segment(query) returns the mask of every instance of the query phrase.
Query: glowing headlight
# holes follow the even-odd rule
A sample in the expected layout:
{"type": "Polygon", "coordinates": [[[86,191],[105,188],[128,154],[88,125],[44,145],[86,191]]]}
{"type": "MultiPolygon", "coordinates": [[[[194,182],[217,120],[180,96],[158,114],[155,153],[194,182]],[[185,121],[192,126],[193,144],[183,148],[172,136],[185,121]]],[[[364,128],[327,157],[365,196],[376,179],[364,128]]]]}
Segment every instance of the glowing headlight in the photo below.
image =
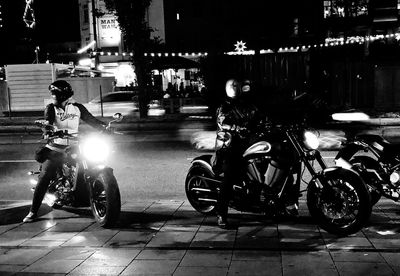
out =
{"type": "Polygon", "coordinates": [[[92,136],[94,137],[89,137],[83,141],[82,146],[82,152],[84,156],[88,161],[93,162],[101,162],[105,161],[108,157],[110,152],[110,148],[108,144],[105,140],[100,137],[96,136],[92,136]]]}
{"type": "Polygon", "coordinates": [[[314,150],[318,148],[319,146],[319,140],[316,134],[310,131],[306,131],[304,134],[304,143],[308,149],[314,150]]]}

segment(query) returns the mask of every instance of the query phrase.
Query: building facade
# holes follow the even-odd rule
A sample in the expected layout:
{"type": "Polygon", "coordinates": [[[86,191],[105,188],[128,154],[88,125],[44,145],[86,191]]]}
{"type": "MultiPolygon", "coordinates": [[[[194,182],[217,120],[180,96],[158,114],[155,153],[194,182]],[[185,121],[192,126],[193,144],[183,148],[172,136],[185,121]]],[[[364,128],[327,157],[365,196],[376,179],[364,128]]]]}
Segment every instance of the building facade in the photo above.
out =
{"type": "MultiPolygon", "coordinates": [[[[79,0],[80,33],[81,35],[81,50],[96,52],[96,55],[89,60],[84,60],[82,65],[86,65],[95,66],[103,72],[103,75],[115,76],[118,86],[128,86],[135,83],[136,79],[131,60],[131,55],[126,49],[116,16],[107,10],[104,1],[100,0],[79,0]]],[[[152,38],[157,37],[163,41],[165,40],[164,14],[163,7],[163,0],[153,0],[147,12],[147,20],[150,27],[154,30],[151,34],[152,38]]]]}

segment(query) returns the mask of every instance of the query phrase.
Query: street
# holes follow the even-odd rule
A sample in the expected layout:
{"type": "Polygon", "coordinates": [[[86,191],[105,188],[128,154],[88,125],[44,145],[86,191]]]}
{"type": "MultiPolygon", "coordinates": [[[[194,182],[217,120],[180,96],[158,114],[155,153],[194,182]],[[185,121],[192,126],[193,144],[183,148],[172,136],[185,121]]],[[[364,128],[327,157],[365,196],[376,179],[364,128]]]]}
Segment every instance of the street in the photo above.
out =
{"type": "MultiPolygon", "coordinates": [[[[198,151],[191,148],[189,143],[181,142],[170,142],[124,142],[116,143],[112,157],[109,161],[109,165],[114,169],[114,173],[118,181],[122,199],[143,199],[184,198],[184,179],[192,158],[198,155],[198,151]]],[[[0,145],[0,150],[2,153],[0,163],[0,171],[2,172],[0,176],[0,189],[1,199],[23,200],[31,199],[32,195],[30,188],[28,171],[32,170],[36,170],[38,166],[37,162],[33,159],[35,150],[39,144],[12,144],[10,145],[0,145]]]]}
{"type": "MultiPolygon", "coordinates": [[[[88,209],[56,210],[42,206],[39,220],[30,224],[19,223],[27,211],[28,205],[17,208],[2,211],[1,215],[10,221],[0,226],[0,274],[12,275],[19,273],[62,275],[201,275],[392,275],[400,275],[399,248],[398,208],[395,203],[383,200],[375,206],[370,222],[359,232],[348,237],[336,237],[317,227],[315,222],[310,216],[304,199],[300,200],[300,217],[296,220],[272,220],[256,214],[251,214],[230,210],[230,220],[236,227],[229,230],[222,230],[216,227],[214,216],[205,216],[195,211],[185,198],[184,185],[185,175],[193,157],[210,151],[195,149],[193,137],[209,138],[201,144],[204,149],[209,147],[211,133],[189,131],[185,133],[181,132],[147,133],[126,134],[123,138],[116,138],[114,152],[109,162],[113,168],[120,187],[122,199],[122,210],[117,226],[111,229],[98,227],[88,209]]],[[[30,200],[32,196],[26,172],[37,167],[33,154],[38,144],[32,143],[0,144],[1,157],[0,162],[0,200],[21,199],[30,200]]],[[[336,151],[322,151],[323,156],[330,166],[336,151]]]]}
{"type": "MultiPolygon", "coordinates": [[[[190,138],[199,134],[199,132],[182,134],[183,133],[165,132],[166,133],[126,134],[123,140],[119,138],[114,144],[115,146],[109,164],[114,170],[120,189],[122,200],[144,199],[148,200],[169,199],[185,199],[184,183],[187,171],[193,158],[199,155],[212,152],[208,150],[197,150],[190,142],[190,138]]],[[[27,172],[38,168],[38,164],[34,159],[34,152],[39,145],[35,143],[14,144],[0,145],[0,152],[2,152],[0,159],[0,200],[29,200],[32,196],[27,172]]],[[[328,163],[332,164],[335,151],[324,151],[323,155],[328,163]]]]}

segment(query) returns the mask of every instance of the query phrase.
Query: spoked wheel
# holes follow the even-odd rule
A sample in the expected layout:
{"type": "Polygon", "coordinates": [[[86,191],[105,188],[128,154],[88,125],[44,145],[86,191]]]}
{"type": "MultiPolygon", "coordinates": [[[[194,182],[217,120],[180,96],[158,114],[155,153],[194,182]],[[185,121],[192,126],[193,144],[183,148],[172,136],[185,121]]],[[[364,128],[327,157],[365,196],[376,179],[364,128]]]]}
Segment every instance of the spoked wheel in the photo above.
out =
{"type": "Polygon", "coordinates": [[[370,192],[371,200],[371,204],[374,205],[380,200],[381,196],[380,188],[376,185],[381,185],[375,182],[376,179],[371,178],[371,174],[370,174],[365,170],[370,169],[375,170],[378,172],[382,170],[382,169],[378,162],[374,159],[368,156],[365,156],[361,155],[359,156],[355,156],[349,161],[352,165],[354,169],[358,172],[363,179],[366,184],[367,184],[368,190],[370,192]]]}
{"type": "Polygon", "coordinates": [[[338,170],[325,175],[324,180],[325,184],[322,188],[318,186],[316,182],[310,183],[307,194],[307,203],[309,211],[312,217],[316,219],[321,228],[333,234],[344,236],[358,232],[367,222],[371,214],[370,196],[366,187],[362,180],[355,174],[343,169],[338,170]]]}
{"type": "Polygon", "coordinates": [[[91,200],[90,198],[92,212],[97,222],[103,227],[109,227],[115,224],[119,216],[121,207],[120,194],[117,182],[113,174],[109,172],[105,171],[105,172],[100,173],[92,184],[91,189],[91,200]]]}
{"type": "Polygon", "coordinates": [[[186,195],[190,203],[194,209],[201,213],[206,214],[211,214],[215,212],[217,193],[215,185],[210,185],[205,178],[214,179],[212,175],[209,170],[201,166],[194,166],[190,168],[186,178],[185,187],[186,195]]]}

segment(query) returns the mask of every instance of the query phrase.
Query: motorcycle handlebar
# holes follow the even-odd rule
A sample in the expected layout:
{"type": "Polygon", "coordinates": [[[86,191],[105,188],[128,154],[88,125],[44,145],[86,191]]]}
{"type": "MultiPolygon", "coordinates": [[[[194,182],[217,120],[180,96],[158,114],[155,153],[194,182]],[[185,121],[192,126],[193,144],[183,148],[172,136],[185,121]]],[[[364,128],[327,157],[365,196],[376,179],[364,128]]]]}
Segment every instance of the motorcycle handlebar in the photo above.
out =
{"type": "Polygon", "coordinates": [[[77,135],[74,135],[69,133],[65,130],[58,130],[60,131],[49,132],[48,137],[48,139],[55,139],[60,138],[65,139],[65,138],[69,139],[76,140],[78,139],[77,135]]]}

